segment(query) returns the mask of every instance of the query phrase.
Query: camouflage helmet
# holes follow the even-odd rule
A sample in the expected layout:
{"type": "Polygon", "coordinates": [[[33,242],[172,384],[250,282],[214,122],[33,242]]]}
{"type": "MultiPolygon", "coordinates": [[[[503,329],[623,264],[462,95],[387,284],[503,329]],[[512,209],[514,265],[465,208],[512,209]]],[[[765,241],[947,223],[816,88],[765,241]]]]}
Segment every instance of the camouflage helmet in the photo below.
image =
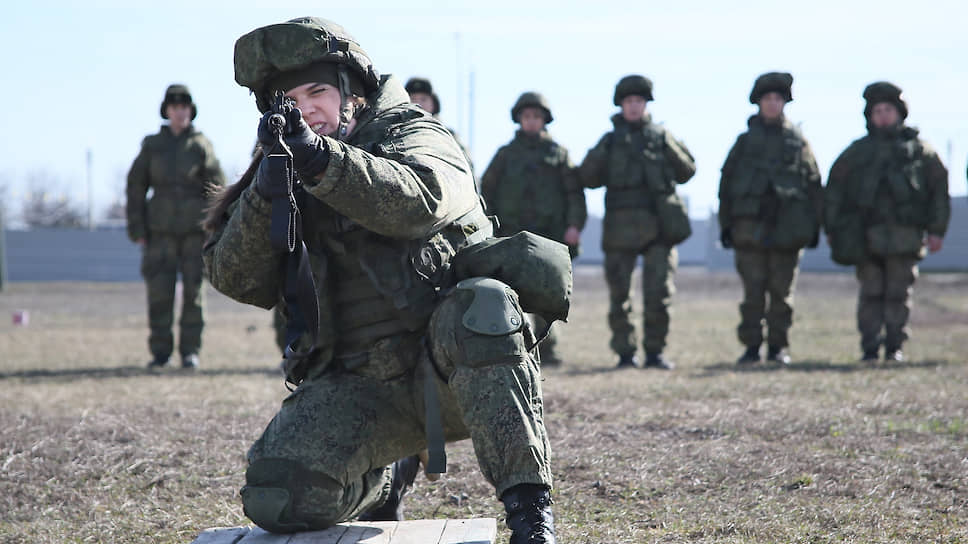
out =
{"type": "Polygon", "coordinates": [[[431,83],[428,78],[412,77],[406,82],[405,87],[406,92],[410,95],[420,93],[429,95],[433,102],[435,110],[429,113],[436,115],[440,113],[440,103],[438,95],[434,91],[431,83]]]}
{"type": "Polygon", "coordinates": [[[553,117],[548,102],[544,96],[536,92],[524,92],[517,100],[511,110],[511,118],[515,123],[519,123],[519,117],[522,110],[531,107],[540,109],[543,112],[546,125],[553,121],[553,117]]]}
{"type": "Polygon", "coordinates": [[[341,70],[349,70],[351,76],[358,77],[366,95],[379,88],[380,77],[367,54],[358,43],[342,26],[324,19],[313,17],[302,17],[285,22],[255,29],[237,40],[234,53],[235,79],[241,85],[250,89],[255,96],[259,111],[267,111],[271,103],[269,83],[282,74],[306,69],[321,63],[334,63],[341,70]]]}
{"type": "Polygon", "coordinates": [[[160,114],[163,119],[168,119],[167,106],[174,104],[187,104],[191,106],[192,113],[191,120],[195,119],[197,115],[197,107],[194,103],[191,95],[187,86],[182,84],[171,84],[166,90],[165,96],[160,107],[160,114]]]}
{"type": "Polygon", "coordinates": [[[901,98],[902,90],[897,86],[889,82],[884,81],[880,81],[871,84],[866,87],[863,93],[863,97],[866,102],[864,113],[865,118],[869,119],[874,106],[876,104],[884,102],[890,103],[896,106],[902,120],[907,118],[908,114],[908,110],[905,101],[901,98]]]}
{"type": "Polygon", "coordinates": [[[786,102],[792,101],[792,89],[793,77],[790,73],[782,72],[768,72],[757,77],[749,98],[751,104],[758,104],[759,100],[766,94],[770,92],[776,92],[780,94],[786,102]]]}
{"type": "Polygon", "coordinates": [[[651,80],[641,75],[630,75],[622,78],[616,86],[613,101],[614,105],[620,106],[623,99],[630,95],[638,95],[643,97],[647,101],[653,101],[653,84],[651,80]]]}

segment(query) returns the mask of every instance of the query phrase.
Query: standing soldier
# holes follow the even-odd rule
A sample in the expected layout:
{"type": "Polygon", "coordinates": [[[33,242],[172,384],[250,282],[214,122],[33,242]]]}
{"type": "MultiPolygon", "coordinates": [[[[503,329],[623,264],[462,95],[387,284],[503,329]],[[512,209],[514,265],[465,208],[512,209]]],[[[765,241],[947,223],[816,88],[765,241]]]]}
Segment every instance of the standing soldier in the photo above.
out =
{"type": "Polygon", "coordinates": [[[749,130],[738,137],[725,162],[719,190],[721,241],[724,248],[735,248],[735,264],[744,286],[744,299],[740,306],[741,322],[737,330],[740,342],[747,348],[737,362],[742,365],[760,362],[764,316],[768,330],[768,361],[786,365],[790,363],[788,332],[792,324],[794,290],[802,247],[817,247],[822,216],[822,190],[818,168],[810,147],[800,131],[784,116],[785,103],[792,101],[792,74],[771,72],[756,78],[749,101],[758,106],[758,114],[748,118],[749,130]],[[769,294],[769,310],[765,305],[769,294]]]}
{"type": "MultiPolygon", "coordinates": [[[[524,92],[511,109],[511,119],[521,126],[512,141],[499,149],[481,178],[481,191],[489,211],[498,216],[500,227],[499,236],[510,236],[524,230],[567,244],[573,259],[579,252],[580,233],[584,226],[587,214],[584,193],[566,149],[555,142],[545,128],[554,120],[545,96],[534,92],[524,92]]],[[[548,335],[539,345],[542,366],[558,366],[563,362],[555,350],[556,334],[540,316],[534,315],[536,331],[548,330],[548,335]]]]}
{"type": "Polygon", "coordinates": [[[950,215],[947,170],[934,149],[918,137],[918,130],[903,124],[909,112],[898,87],[888,82],[877,82],[867,86],[863,93],[868,135],[855,141],[840,155],[832,166],[825,193],[825,229],[828,234],[833,259],[840,264],[855,265],[860,287],[857,310],[858,329],[861,335],[862,360],[872,362],[878,360],[880,345],[885,345],[884,360],[903,361],[902,345],[909,336],[909,329],[906,325],[910,310],[910,298],[918,272],[918,261],[929,252],[941,250],[950,215]]]}
{"type": "MultiPolygon", "coordinates": [[[[412,77],[405,83],[405,89],[409,96],[411,102],[421,107],[426,111],[431,113],[435,118],[439,118],[440,109],[441,109],[439,97],[434,91],[431,83],[428,78],[412,77]]],[[[463,143],[456,132],[447,126],[447,129],[458,143],[473,172],[473,162],[471,159],[469,151],[463,143]]]]}
{"type": "Polygon", "coordinates": [[[653,100],[653,83],[639,74],[621,78],[616,87],[613,102],[622,111],[611,118],[615,130],[606,134],[586,156],[579,170],[583,185],[589,188],[606,187],[602,242],[605,259],[605,274],[610,294],[609,323],[612,333],[611,348],[620,356],[618,367],[639,367],[634,327],[631,320],[631,278],[638,256],[643,254],[644,334],[643,343],[647,357],[645,367],[673,369],[673,363],[663,356],[669,325],[669,308],[674,290],[674,276],[678,261],[675,245],[689,237],[691,230],[685,206],[676,193],[675,186],[690,180],[696,171],[694,159],[685,146],[662,126],[652,123],[650,114],[646,112],[647,102],[653,100]]]}
{"type": "Polygon", "coordinates": [[[129,238],[143,248],[141,271],[146,283],[150,333],[148,342],[152,357],[148,368],[160,368],[167,364],[174,345],[172,330],[177,276],[181,273],[183,304],[180,323],[179,350],[183,368],[197,368],[203,325],[203,274],[202,251],[204,233],[201,225],[209,191],[214,187],[225,185],[225,179],[210,141],[191,124],[198,112],[186,85],[175,84],[168,87],[160,109],[161,117],[169,121],[157,134],[147,136],[143,141],[141,151],[134,161],[127,178],[127,227],[129,238]],[[148,189],[153,190],[153,196],[146,200],[148,189]]]}
{"type": "Polygon", "coordinates": [[[472,439],[482,473],[504,503],[512,542],[554,542],[550,448],[543,417],[540,368],[534,355],[535,338],[522,313],[525,306],[552,321],[566,316],[571,276],[566,247],[534,235],[520,234],[524,251],[496,256],[510,239],[494,239],[468,166],[455,140],[437,119],[411,103],[397,78],[379,75],[365,51],[340,25],[310,16],[260,28],[241,37],[235,44],[235,80],[252,91],[263,115],[257,130],[267,157],[255,160],[241,181],[228,189],[211,211],[207,225],[214,231],[204,250],[212,286],[241,302],[270,309],[284,292],[292,330],[303,329],[286,358],[287,380],[298,385],[248,452],[248,467],[241,497],[246,515],[266,531],[286,533],[319,529],[360,516],[373,520],[401,519],[401,500],[416,474],[416,454],[429,445],[431,472],[440,472],[444,440],[472,439]],[[299,205],[293,246],[287,230],[293,201],[299,205]],[[527,268],[506,283],[490,277],[520,266],[527,268]],[[294,108],[282,103],[281,93],[293,101],[294,108]]]}

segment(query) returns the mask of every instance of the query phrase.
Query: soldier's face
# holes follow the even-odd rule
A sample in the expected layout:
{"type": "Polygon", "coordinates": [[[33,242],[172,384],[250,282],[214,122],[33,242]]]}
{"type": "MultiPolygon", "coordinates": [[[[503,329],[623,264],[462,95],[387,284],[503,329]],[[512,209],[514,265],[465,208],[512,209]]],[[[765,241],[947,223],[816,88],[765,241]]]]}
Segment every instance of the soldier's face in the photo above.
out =
{"type": "Polygon", "coordinates": [[[641,121],[644,117],[647,103],[644,97],[637,95],[629,95],[622,99],[621,103],[622,115],[625,121],[632,123],[641,121]]]}
{"type": "Polygon", "coordinates": [[[543,111],[538,108],[528,107],[520,111],[518,115],[519,123],[522,131],[528,134],[536,135],[542,132],[545,126],[545,120],[543,111]]]}
{"type": "Polygon", "coordinates": [[[895,105],[887,102],[882,102],[874,105],[871,111],[871,121],[874,126],[881,129],[888,128],[895,125],[900,122],[900,113],[895,105]]]}
{"type": "Polygon", "coordinates": [[[784,98],[780,93],[771,91],[764,94],[758,102],[759,108],[759,115],[767,121],[775,121],[779,119],[782,114],[786,102],[784,98]]]}
{"type": "Polygon", "coordinates": [[[190,124],[192,111],[190,104],[168,104],[166,107],[166,111],[169,121],[169,126],[176,132],[183,130],[190,124]]]}
{"type": "Polygon", "coordinates": [[[410,98],[411,102],[419,106],[426,111],[432,113],[434,112],[434,103],[433,99],[431,95],[426,93],[414,93],[410,94],[410,98]]]}
{"type": "Polygon", "coordinates": [[[292,99],[300,110],[305,121],[316,134],[323,135],[332,135],[338,130],[341,101],[340,93],[336,87],[323,83],[305,83],[286,92],[286,96],[292,99]]]}

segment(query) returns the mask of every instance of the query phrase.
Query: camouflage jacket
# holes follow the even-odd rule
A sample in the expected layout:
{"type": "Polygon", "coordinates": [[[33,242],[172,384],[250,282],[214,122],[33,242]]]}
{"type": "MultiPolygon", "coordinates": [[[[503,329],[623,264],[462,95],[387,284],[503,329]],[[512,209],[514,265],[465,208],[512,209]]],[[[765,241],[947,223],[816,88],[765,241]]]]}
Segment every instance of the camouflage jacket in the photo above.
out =
{"type": "MultiPolygon", "coordinates": [[[[305,196],[301,211],[303,235],[309,254],[320,310],[318,347],[337,354],[366,349],[376,339],[425,326],[436,300],[441,261],[446,261],[469,233],[485,229],[483,212],[466,159],[455,140],[441,123],[410,102],[398,79],[384,75],[379,89],[368,97],[368,106],[345,141],[323,137],[330,151],[329,165],[316,179],[302,180],[305,196]]],[[[284,279],[281,255],[273,251],[269,239],[271,203],[260,197],[250,185],[232,208],[225,222],[206,243],[203,255],[212,286],[242,303],[270,308],[278,302],[284,279]]]]}
{"type": "Polygon", "coordinates": [[[882,224],[910,226],[936,236],[944,236],[950,216],[950,198],[948,190],[948,172],[933,148],[918,137],[917,129],[902,126],[892,130],[879,130],[869,127],[869,134],[855,141],[837,158],[832,167],[824,194],[825,229],[832,236],[845,229],[864,228],[882,224]]]}
{"type": "Polygon", "coordinates": [[[514,139],[498,150],[481,179],[481,191],[490,212],[497,215],[500,223],[500,235],[507,236],[526,230],[563,243],[565,230],[570,226],[583,229],[586,219],[586,204],[583,189],[579,183],[566,149],[554,142],[549,134],[544,131],[539,135],[528,135],[518,131],[514,139]]]}
{"type": "Polygon", "coordinates": [[[128,235],[131,240],[146,239],[155,233],[179,235],[202,232],[201,223],[207,203],[208,186],[225,186],[225,177],[215,156],[212,145],[206,137],[191,126],[177,136],[165,124],[157,134],[147,136],[143,141],[141,150],[132,165],[127,177],[127,225],[128,235]],[[149,188],[153,191],[152,199],[145,199],[149,188]]]}

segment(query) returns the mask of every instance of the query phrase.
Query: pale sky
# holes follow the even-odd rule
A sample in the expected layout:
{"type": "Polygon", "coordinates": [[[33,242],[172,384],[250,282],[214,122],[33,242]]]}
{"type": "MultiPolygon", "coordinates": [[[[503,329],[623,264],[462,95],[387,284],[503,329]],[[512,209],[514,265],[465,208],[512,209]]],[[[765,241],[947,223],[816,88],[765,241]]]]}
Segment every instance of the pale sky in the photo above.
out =
{"type": "MultiPolygon", "coordinates": [[[[648,104],[654,118],[687,144],[697,161],[697,175],[679,191],[689,197],[692,216],[703,217],[716,208],[719,171],[728,150],[754,110],[747,100],[755,76],[770,70],[792,71],[795,81],[787,115],[800,126],[814,150],[824,177],[840,150],[865,133],[861,92],[870,81],[889,80],[902,87],[910,110],[909,124],[918,127],[949,167],[951,195],[965,195],[968,148],[968,31],[968,2],[820,1],[807,3],[686,1],[675,3],[617,2],[388,2],[377,0],[368,2],[164,2],[64,2],[6,3],[0,18],[0,44],[4,65],[0,95],[5,117],[0,135],[0,185],[7,184],[8,209],[18,214],[27,174],[43,170],[61,180],[54,193],[69,192],[80,205],[87,206],[86,153],[92,151],[95,217],[123,190],[124,177],[145,135],[158,131],[160,103],[168,83],[187,83],[200,110],[195,125],[211,139],[227,175],[233,180],[247,164],[259,117],[251,96],[233,81],[233,45],[239,36],[257,27],[304,15],[325,17],[344,25],[368,52],[378,70],[405,79],[416,74],[430,78],[442,101],[441,119],[462,134],[480,175],[498,147],[514,135],[509,109],[521,91],[536,90],[548,97],[556,120],[548,128],[577,164],[610,126],[612,89],[621,76],[638,72],[654,80],[656,101],[648,104]]],[[[590,213],[602,214],[602,191],[588,191],[590,213]]]]}

